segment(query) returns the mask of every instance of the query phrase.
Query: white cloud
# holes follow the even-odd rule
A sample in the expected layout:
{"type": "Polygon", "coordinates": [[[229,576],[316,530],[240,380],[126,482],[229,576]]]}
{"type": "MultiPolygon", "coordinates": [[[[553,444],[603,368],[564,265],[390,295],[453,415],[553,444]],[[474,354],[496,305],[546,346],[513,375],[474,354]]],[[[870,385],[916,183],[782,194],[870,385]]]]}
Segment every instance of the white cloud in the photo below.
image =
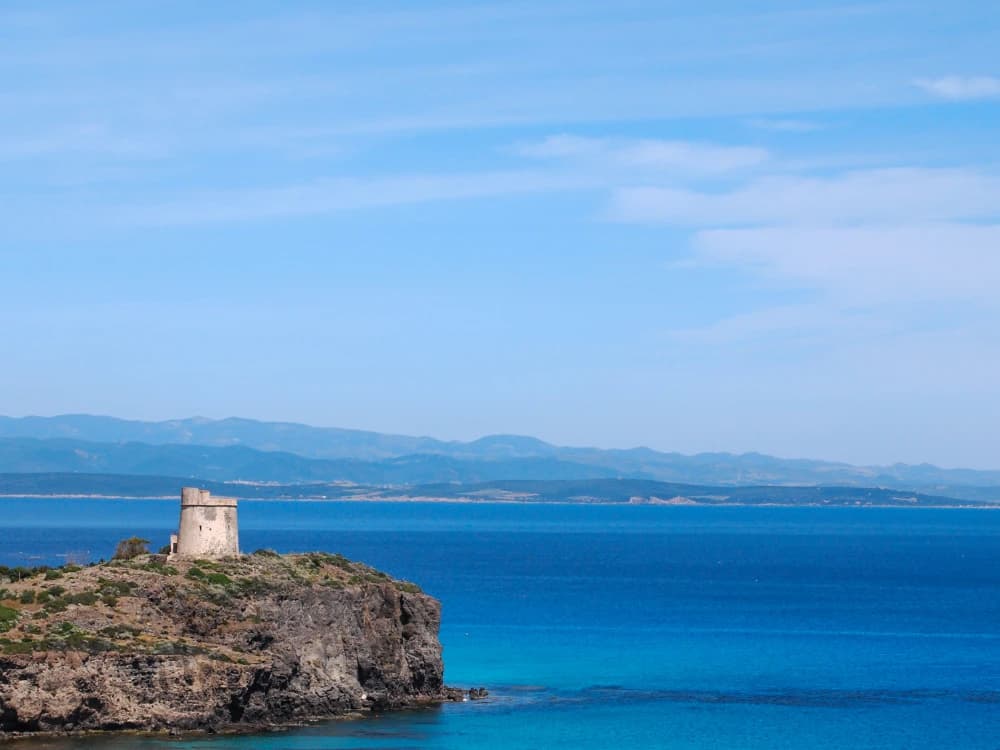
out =
{"type": "Polygon", "coordinates": [[[970,100],[1000,97],[1000,78],[989,76],[947,76],[931,79],[918,79],[914,84],[933,96],[951,100],[970,100]]]}
{"type": "Polygon", "coordinates": [[[82,123],[76,125],[46,132],[38,132],[30,134],[5,134],[0,141],[0,160],[14,160],[44,157],[86,154],[127,159],[142,159],[159,158],[167,155],[168,151],[166,144],[155,139],[118,133],[101,124],[82,123]]]}
{"type": "Polygon", "coordinates": [[[618,221],[660,223],[698,227],[782,224],[803,225],[850,223],[901,223],[990,218],[1000,215],[1000,177],[969,170],[945,169],[897,168],[861,170],[824,178],[773,176],[762,178],[729,192],[710,192],[660,187],[634,187],[618,189],[613,195],[609,216],[618,221]]]}
{"type": "Polygon", "coordinates": [[[804,337],[807,343],[815,343],[817,331],[827,335],[849,332],[856,335],[869,334],[874,330],[887,330],[891,327],[865,311],[844,311],[825,303],[804,303],[758,309],[728,317],[704,326],[672,331],[669,335],[675,340],[696,342],[714,345],[757,339],[763,336],[776,337],[784,341],[804,337]]]}
{"type": "Polygon", "coordinates": [[[818,123],[811,121],[798,119],[766,118],[758,118],[747,121],[749,126],[757,129],[788,133],[805,133],[820,130],[824,127],[818,123]]]}
{"type": "Polygon", "coordinates": [[[769,159],[768,150],[756,147],[720,145],[700,142],[654,139],[632,139],[596,138],[562,134],[550,136],[538,142],[521,144],[516,150],[520,155],[534,159],[572,160],[589,165],[627,169],[672,171],[690,174],[712,174],[743,170],[759,166],[769,159]]]}
{"type": "Polygon", "coordinates": [[[1000,176],[967,169],[900,168],[860,170],[827,177],[767,176],[729,190],[713,191],[657,187],[623,188],[615,193],[610,214],[616,220],[667,224],[691,229],[691,256],[678,265],[684,268],[726,268],[740,270],[766,285],[806,292],[808,302],[791,306],[755,309],[672,335],[711,344],[768,339],[818,341],[855,337],[861,341],[918,326],[924,304],[940,306],[932,317],[942,324],[952,314],[960,331],[970,319],[970,310],[989,310],[995,316],[1000,298],[1000,176]]]}
{"type": "Polygon", "coordinates": [[[943,224],[866,227],[779,227],[699,231],[693,240],[696,259],[702,263],[741,267],[771,279],[796,286],[817,289],[844,304],[881,305],[898,302],[941,301],[1000,304],[1000,224],[943,224]]]}
{"type": "Polygon", "coordinates": [[[577,189],[588,186],[583,177],[525,171],[498,171],[482,173],[425,174],[362,178],[332,178],[278,187],[208,191],[191,195],[182,199],[149,204],[116,206],[108,221],[133,225],[181,225],[241,221],[282,217],[318,215],[363,209],[437,201],[469,199],[557,190],[577,189]]]}

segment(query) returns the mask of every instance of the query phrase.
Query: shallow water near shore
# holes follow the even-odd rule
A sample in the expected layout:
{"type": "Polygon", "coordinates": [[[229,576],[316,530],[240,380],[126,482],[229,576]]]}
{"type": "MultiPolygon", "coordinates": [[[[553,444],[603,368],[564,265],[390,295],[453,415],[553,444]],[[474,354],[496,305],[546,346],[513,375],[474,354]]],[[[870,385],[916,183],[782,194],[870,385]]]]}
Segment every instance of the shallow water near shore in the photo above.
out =
{"type": "MultiPolygon", "coordinates": [[[[443,602],[442,637],[449,684],[490,688],[490,700],[320,725],[267,735],[164,739],[109,737],[31,741],[36,748],[498,748],[998,748],[1000,717],[1000,514],[973,510],[562,506],[444,504],[244,502],[239,508],[243,549],[323,550],[345,554],[417,583],[443,602]]],[[[177,501],[0,499],[0,564],[57,564],[69,557],[107,558],[119,538],[137,533],[162,545],[177,521],[177,501]]]]}

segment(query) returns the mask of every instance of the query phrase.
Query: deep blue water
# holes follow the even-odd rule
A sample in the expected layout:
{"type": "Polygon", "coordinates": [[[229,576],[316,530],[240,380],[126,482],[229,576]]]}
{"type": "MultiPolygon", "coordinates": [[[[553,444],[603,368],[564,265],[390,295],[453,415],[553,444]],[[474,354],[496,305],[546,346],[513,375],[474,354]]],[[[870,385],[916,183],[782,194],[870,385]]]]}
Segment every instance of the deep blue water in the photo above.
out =
{"type": "MultiPolygon", "coordinates": [[[[240,505],[241,542],[245,551],[265,546],[284,551],[333,550],[417,582],[444,603],[442,635],[449,683],[490,687],[493,700],[322,726],[265,736],[171,741],[124,739],[66,740],[43,744],[55,748],[479,748],[910,748],[1000,748],[1000,513],[966,510],[730,508],[245,502],[240,505]]],[[[0,565],[58,563],[64,554],[109,557],[117,539],[137,533],[162,544],[176,523],[177,501],[0,500],[0,565]]]]}

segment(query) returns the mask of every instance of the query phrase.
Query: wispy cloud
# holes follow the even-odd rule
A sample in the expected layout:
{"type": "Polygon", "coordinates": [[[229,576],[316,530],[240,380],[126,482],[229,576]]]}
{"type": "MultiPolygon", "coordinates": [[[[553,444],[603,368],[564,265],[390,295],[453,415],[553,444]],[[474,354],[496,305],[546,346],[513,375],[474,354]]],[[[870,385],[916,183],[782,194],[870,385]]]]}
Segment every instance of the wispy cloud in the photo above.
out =
{"type": "Polygon", "coordinates": [[[609,216],[620,221],[662,224],[691,230],[690,256],[678,265],[686,272],[724,268],[738,271],[764,285],[807,294],[808,303],[774,308],[753,309],[693,329],[677,331],[674,336],[710,343],[741,339],[745,340],[817,336],[819,340],[852,332],[860,338],[916,325],[920,305],[933,304],[956,310],[975,308],[995,311],[1000,304],[1000,175],[969,169],[894,168],[850,171],[826,177],[770,174],[725,191],[667,187],[626,187],[614,191],[609,216]]]}
{"type": "Polygon", "coordinates": [[[934,96],[950,100],[970,100],[996,98],[1000,97],[1000,77],[986,76],[946,76],[937,78],[925,79],[919,79],[913,84],[934,96]]]}
{"type": "Polygon", "coordinates": [[[700,142],[652,139],[595,138],[561,134],[548,137],[540,141],[522,144],[516,149],[519,154],[530,158],[556,160],[574,160],[585,163],[623,168],[677,171],[688,173],[720,173],[756,167],[767,161],[770,156],[766,148],[722,145],[700,142]]]}
{"type": "Polygon", "coordinates": [[[750,127],[761,130],[773,131],[783,133],[805,133],[814,132],[823,129],[823,125],[817,122],[808,120],[787,118],[755,118],[746,122],[750,127]]]}
{"type": "Polygon", "coordinates": [[[108,157],[141,160],[166,156],[168,149],[167,144],[146,136],[116,133],[104,125],[96,123],[82,123],[75,126],[65,127],[55,130],[30,134],[9,135],[0,140],[0,160],[30,159],[54,156],[63,157],[74,154],[93,154],[108,157]]]}
{"type": "Polygon", "coordinates": [[[705,323],[669,331],[669,339],[709,351],[741,349],[784,358],[799,357],[820,367],[815,374],[834,379],[827,386],[839,388],[842,379],[863,384],[864,389],[907,387],[935,392],[944,387],[990,392],[989,379],[1000,376],[1000,343],[994,322],[1000,306],[995,290],[1000,286],[1000,224],[945,224],[881,227],[776,227],[730,230],[706,230],[696,233],[692,243],[693,257],[688,267],[708,273],[719,267],[744,273],[754,284],[806,293],[805,302],[784,305],[762,304],[705,323]]]}
{"type": "Polygon", "coordinates": [[[1000,288],[1000,224],[918,224],[871,227],[776,227],[728,230],[704,230],[696,233],[693,244],[697,258],[704,263],[738,267],[770,279],[800,287],[816,289],[844,304],[879,304],[921,301],[958,301],[1000,305],[995,289],[1000,288]]]}
{"type": "Polygon", "coordinates": [[[770,337],[779,338],[783,340],[806,337],[815,339],[817,332],[828,334],[843,334],[846,330],[858,334],[871,333],[873,329],[890,330],[890,326],[868,312],[839,310],[827,304],[813,303],[804,303],[762,308],[731,316],[704,326],[672,331],[669,336],[675,340],[696,342],[713,345],[770,337]]]}
{"type": "Polygon", "coordinates": [[[359,178],[330,178],[275,187],[206,191],[171,200],[117,206],[107,221],[135,226],[164,226],[263,220],[281,217],[320,215],[363,209],[440,201],[448,201],[581,188],[588,185],[584,177],[526,171],[497,171],[481,173],[422,174],[359,178]]]}
{"type": "Polygon", "coordinates": [[[988,218],[1000,215],[1000,177],[964,169],[895,168],[854,171],[826,178],[794,176],[766,176],[729,191],[711,192],[665,187],[625,187],[614,192],[609,217],[620,221],[658,223],[697,227],[781,224],[800,225],[821,225],[866,222],[899,223],[988,218]]]}

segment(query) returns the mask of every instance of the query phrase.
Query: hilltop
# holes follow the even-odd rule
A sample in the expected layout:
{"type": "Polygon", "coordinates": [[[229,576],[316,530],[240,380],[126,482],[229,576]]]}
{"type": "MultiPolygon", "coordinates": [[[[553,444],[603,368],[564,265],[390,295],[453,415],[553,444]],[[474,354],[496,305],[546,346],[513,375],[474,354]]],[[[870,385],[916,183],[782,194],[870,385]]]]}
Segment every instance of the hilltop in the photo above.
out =
{"type": "Polygon", "coordinates": [[[262,551],[230,560],[167,560],[153,554],[82,567],[0,570],[0,736],[104,730],[178,731],[230,731],[266,728],[368,710],[410,706],[458,697],[443,685],[443,665],[438,635],[440,604],[414,586],[334,554],[279,555],[262,551]]]}

